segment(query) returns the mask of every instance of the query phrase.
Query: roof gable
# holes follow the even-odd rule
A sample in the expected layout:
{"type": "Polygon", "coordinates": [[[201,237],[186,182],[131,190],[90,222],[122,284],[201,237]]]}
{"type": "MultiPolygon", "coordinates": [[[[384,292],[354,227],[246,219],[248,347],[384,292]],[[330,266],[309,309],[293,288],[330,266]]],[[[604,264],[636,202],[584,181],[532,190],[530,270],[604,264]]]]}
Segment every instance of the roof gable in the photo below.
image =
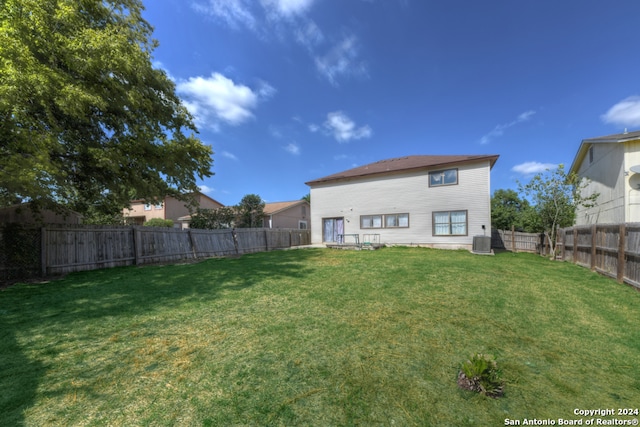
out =
{"type": "Polygon", "coordinates": [[[307,204],[306,200],[296,200],[298,201],[281,202],[265,203],[265,206],[262,212],[266,215],[273,215],[296,206],[298,205],[307,204]]]}
{"type": "Polygon", "coordinates": [[[499,157],[498,155],[415,155],[383,160],[358,167],[307,182],[306,185],[312,186],[316,184],[344,179],[355,178],[388,173],[441,167],[446,167],[464,164],[475,163],[485,160],[490,162],[491,169],[499,157]]]}
{"type": "Polygon", "coordinates": [[[626,132],[586,139],[582,140],[579,148],[569,170],[569,173],[577,173],[588,152],[590,146],[597,143],[600,144],[604,143],[613,144],[622,143],[636,140],[640,140],[640,131],[626,132]]]}

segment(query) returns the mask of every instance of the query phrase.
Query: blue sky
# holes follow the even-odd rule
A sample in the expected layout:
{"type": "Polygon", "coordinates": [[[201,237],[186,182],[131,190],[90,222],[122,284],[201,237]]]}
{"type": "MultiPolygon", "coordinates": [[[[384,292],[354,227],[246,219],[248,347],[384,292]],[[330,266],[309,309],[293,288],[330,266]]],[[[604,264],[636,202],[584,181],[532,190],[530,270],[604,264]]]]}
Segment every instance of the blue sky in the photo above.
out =
{"type": "Polygon", "coordinates": [[[492,170],[491,189],[517,188],[517,180],[527,183],[532,174],[561,163],[570,166],[582,139],[640,129],[640,2],[636,0],[488,0],[147,0],[144,17],[155,27],[154,37],[160,42],[152,60],[174,80],[179,95],[195,117],[202,141],[214,148],[214,176],[201,182],[202,191],[226,205],[237,204],[245,194],[257,194],[268,202],[296,200],[310,192],[304,182],[378,160],[417,154],[497,154],[501,156],[492,170]]]}

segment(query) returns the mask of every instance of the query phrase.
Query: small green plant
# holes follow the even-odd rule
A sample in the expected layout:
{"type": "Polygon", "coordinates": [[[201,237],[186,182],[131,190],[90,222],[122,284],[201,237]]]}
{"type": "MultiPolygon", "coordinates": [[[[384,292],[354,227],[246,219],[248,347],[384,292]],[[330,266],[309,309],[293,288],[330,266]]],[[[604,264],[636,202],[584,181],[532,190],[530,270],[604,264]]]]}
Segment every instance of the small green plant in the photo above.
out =
{"type": "Polygon", "coordinates": [[[463,363],[458,376],[458,385],[462,388],[478,392],[487,396],[496,398],[502,396],[504,387],[503,382],[500,378],[500,374],[495,359],[492,355],[476,353],[470,359],[463,363]]]}

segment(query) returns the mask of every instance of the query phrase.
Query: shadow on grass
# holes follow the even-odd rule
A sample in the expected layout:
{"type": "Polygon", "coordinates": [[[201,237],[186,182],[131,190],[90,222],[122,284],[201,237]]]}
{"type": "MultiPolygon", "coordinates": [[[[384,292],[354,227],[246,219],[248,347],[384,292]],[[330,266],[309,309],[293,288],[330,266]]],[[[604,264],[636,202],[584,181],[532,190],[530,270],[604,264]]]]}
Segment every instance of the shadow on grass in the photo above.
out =
{"type": "Polygon", "coordinates": [[[6,425],[25,425],[24,412],[38,400],[38,388],[41,378],[47,374],[47,366],[61,351],[67,332],[72,331],[79,321],[124,318],[158,309],[170,309],[191,302],[203,303],[219,299],[225,293],[245,290],[259,283],[285,278],[302,280],[312,272],[307,261],[319,254],[318,250],[308,249],[248,254],[238,258],[210,259],[199,263],[138,267],[126,267],[71,274],[60,280],[42,284],[19,284],[0,292],[0,390],[0,412],[6,425]]]}

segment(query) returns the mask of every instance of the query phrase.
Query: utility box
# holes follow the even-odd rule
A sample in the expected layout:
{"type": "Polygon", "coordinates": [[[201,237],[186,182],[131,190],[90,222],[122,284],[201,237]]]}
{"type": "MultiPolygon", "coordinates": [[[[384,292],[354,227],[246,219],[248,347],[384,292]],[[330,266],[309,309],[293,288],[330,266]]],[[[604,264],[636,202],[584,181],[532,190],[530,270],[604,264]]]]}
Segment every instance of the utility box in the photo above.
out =
{"type": "Polygon", "coordinates": [[[491,253],[491,236],[478,235],[473,237],[473,247],[472,251],[475,253],[491,253]]]}

